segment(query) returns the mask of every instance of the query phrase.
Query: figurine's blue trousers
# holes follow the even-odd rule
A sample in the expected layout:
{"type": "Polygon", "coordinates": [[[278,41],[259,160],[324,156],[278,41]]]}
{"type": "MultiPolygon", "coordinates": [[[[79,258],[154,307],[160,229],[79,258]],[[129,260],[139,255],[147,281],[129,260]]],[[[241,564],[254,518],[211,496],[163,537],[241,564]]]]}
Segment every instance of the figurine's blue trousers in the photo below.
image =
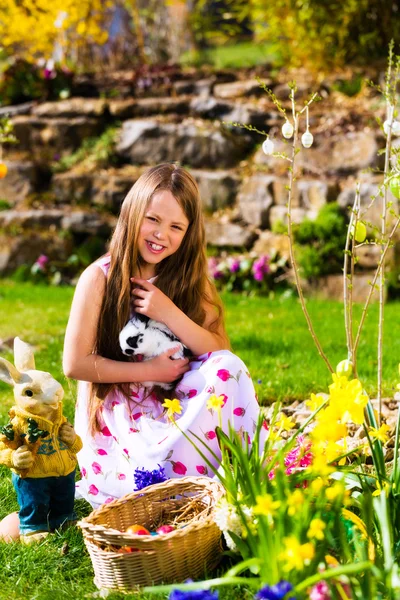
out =
{"type": "Polygon", "coordinates": [[[20,534],[26,534],[39,531],[51,531],[58,528],[67,521],[76,520],[74,509],[75,479],[75,471],[66,476],[37,478],[23,478],[16,474],[12,473],[12,481],[17,494],[18,503],[20,507],[19,515],[20,523],[20,534]]]}

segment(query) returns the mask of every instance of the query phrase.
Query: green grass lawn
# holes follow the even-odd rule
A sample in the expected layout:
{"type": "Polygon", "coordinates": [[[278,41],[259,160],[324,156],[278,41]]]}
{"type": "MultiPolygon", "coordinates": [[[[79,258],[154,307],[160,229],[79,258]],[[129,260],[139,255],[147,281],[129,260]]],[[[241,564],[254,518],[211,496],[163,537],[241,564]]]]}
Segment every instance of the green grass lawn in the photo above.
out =
{"type": "MultiPolygon", "coordinates": [[[[309,397],[311,392],[326,391],[330,380],[329,371],[315,350],[296,296],[268,298],[249,298],[226,294],[223,298],[226,309],[227,326],[233,349],[246,363],[253,377],[260,402],[266,404],[279,400],[287,401],[309,397]]],[[[18,544],[0,544],[0,599],[7,598],[44,600],[73,599],[79,600],[96,596],[90,559],[85,550],[79,531],[73,529],[56,535],[35,548],[24,547],[18,544]]],[[[35,346],[37,368],[50,371],[63,385],[65,390],[65,414],[72,419],[76,386],[64,377],[61,370],[63,338],[73,291],[67,287],[46,287],[3,281],[0,290],[0,339],[5,340],[16,335],[35,346]]],[[[346,356],[342,304],[312,300],[307,304],[323,347],[333,365],[346,356]]],[[[399,378],[398,367],[400,356],[400,324],[398,304],[388,304],[385,311],[384,379],[386,395],[392,395],[399,378]]],[[[377,306],[371,306],[359,351],[359,374],[368,392],[373,395],[376,388],[376,370],[377,306]]],[[[0,519],[17,507],[8,469],[0,467],[0,519]]],[[[12,403],[12,394],[9,387],[0,383],[0,424],[6,423],[8,410],[12,403]]],[[[222,600],[251,597],[250,592],[236,590],[221,591],[222,600]]],[[[88,505],[83,501],[77,501],[77,510],[80,516],[88,514],[88,505]]],[[[110,594],[110,600],[121,598],[144,598],[137,595],[110,594]]],[[[2,355],[12,361],[11,351],[2,355]]],[[[360,307],[356,307],[356,318],[360,317],[360,307]]]]}
{"type": "Polygon", "coordinates": [[[201,51],[188,51],[181,55],[180,62],[182,66],[196,66],[209,65],[216,69],[237,68],[248,68],[269,63],[278,64],[279,54],[275,45],[269,42],[264,42],[255,44],[253,41],[220,44],[201,51]]]}

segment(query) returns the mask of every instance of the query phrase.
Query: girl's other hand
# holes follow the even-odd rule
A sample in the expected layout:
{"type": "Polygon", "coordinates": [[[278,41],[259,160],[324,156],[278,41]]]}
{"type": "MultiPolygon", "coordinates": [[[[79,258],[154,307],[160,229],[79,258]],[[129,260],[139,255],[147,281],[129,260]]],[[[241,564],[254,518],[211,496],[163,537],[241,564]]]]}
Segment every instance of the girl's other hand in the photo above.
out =
{"type": "Polygon", "coordinates": [[[172,355],[179,350],[179,346],[177,346],[148,361],[147,364],[153,368],[150,379],[164,383],[171,383],[182,376],[186,372],[189,370],[189,359],[171,359],[172,355]]]}
{"type": "Polygon", "coordinates": [[[144,279],[138,278],[131,278],[133,288],[131,292],[133,300],[133,306],[136,312],[143,314],[152,319],[161,322],[165,322],[166,313],[170,311],[175,306],[171,299],[169,298],[160,290],[156,286],[144,279]]]}

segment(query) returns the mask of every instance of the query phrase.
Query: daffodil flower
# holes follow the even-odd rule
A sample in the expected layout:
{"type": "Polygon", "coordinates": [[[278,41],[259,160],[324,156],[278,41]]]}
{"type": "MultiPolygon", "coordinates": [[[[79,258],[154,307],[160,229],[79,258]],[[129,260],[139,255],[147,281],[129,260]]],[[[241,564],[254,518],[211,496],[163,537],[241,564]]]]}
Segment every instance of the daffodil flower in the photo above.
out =
{"type": "Polygon", "coordinates": [[[369,433],[370,437],[374,440],[379,440],[383,445],[387,442],[389,438],[388,433],[390,431],[390,427],[386,424],[382,424],[379,428],[370,427],[369,429],[369,433]]]}
{"type": "Polygon", "coordinates": [[[269,494],[263,494],[265,495],[260,495],[256,497],[256,505],[254,506],[253,513],[259,515],[269,516],[274,514],[281,504],[280,501],[274,501],[272,496],[269,494]]]}
{"type": "Polygon", "coordinates": [[[213,410],[220,411],[224,405],[225,399],[224,395],[217,396],[214,394],[209,397],[209,398],[207,402],[207,409],[211,409],[213,410]]]}
{"type": "Polygon", "coordinates": [[[310,539],[314,538],[319,540],[323,540],[324,538],[324,531],[326,527],[325,523],[322,519],[316,518],[311,521],[309,529],[307,533],[307,537],[310,539]]]}
{"type": "Polygon", "coordinates": [[[182,413],[182,408],[181,404],[179,400],[175,398],[176,399],[165,399],[163,404],[161,405],[167,409],[167,415],[169,419],[174,420],[174,415],[178,413],[178,415],[182,413]]]}
{"type": "Polygon", "coordinates": [[[295,423],[292,419],[291,417],[288,417],[282,413],[281,413],[278,420],[274,424],[276,428],[280,430],[289,431],[294,428],[296,424],[295,423]]]}
{"type": "Polygon", "coordinates": [[[284,563],[284,570],[289,572],[293,569],[302,570],[304,566],[310,563],[315,554],[315,549],[313,544],[309,542],[301,545],[299,541],[295,535],[284,538],[283,540],[285,548],[280,554],[279,557],[284,563]]]}

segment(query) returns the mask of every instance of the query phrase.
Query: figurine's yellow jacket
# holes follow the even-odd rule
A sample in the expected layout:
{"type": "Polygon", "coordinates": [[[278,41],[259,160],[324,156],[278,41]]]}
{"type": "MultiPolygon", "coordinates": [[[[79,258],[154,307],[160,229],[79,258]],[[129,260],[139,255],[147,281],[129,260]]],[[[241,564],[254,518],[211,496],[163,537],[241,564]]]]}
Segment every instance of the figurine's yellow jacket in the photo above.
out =
{"type": "Polygon", "coordinates": [[[13,466],[12,455],[16,448],[27,443],[21,435],[27,433],[28,427],[27,418],[35,419],[39,429],[48,431],[49,435],[38,440],[37,450],[32,467],[24,471],[24,477],[38,478],[64,476],[70,474],[75,468],[77,463],[76,454],[82,447],[81,438],[77,435],[73,444],[69,446],[59,438],[59,430],[62,424],[68,421],[62,413],[62,403],[60,402],[55,420],[51,421],[23,410],[17,406],[13,406],[9,412],[14,431],[14,442],[0,441],[0,464],[4,464],[19,475],[19,470],[13,466]]]}

